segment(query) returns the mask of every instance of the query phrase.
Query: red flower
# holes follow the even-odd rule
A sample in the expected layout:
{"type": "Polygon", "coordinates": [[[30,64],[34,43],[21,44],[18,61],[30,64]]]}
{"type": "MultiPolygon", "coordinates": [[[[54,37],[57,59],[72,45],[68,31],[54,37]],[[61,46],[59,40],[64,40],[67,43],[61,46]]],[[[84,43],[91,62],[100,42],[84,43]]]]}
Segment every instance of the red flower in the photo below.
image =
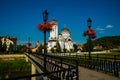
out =
{"type": "Polygon", "coordinates": [[[50,24],[38,24],[37,26],[39,30],[43,31],[47,30],[45,31],[50,31],[52,29],[52,25],[50,24]]]}
{"type": "Polygon", "coordinates": [[[48,45],[48,42],[46,42],[45,45],[48,45]]]}
{"type": "Polygon", "coordinates": [[[94,31],[90,36],[91,38],[95,38],[96,37],[96,33],[94,31]]]}
{"type": "Polygon", "coordinates": [[[33,45],[29,42],[26,44],[29,46],[33,45]]]}
{"type": "Polygon", "coordinates": [[[54,25],[56,23],[53,19],[50,23],[52,25],[54,25]]]}
{"type": "Polygon", "coordinates": [[[94,32],[95,31],[90,28],[89,28],[84,32],[84,36],[88,35],[92,38],[95,38],[96,37],[96,33],[94,32]]]}

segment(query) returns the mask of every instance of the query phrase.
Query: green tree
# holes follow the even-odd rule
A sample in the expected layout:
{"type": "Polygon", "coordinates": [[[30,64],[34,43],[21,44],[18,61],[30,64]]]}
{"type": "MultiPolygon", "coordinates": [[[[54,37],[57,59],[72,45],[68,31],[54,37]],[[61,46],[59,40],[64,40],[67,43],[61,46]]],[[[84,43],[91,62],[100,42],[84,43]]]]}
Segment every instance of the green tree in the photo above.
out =
{"type": "Polygon", "coordinates": [[[13,52],[14,50],[14,45],[10,43],[10,45],[8,49],[8,52],[13,52]]]}
{"type": "Polygon", "coordinates": [[[17,52],[21,53],[26,52],[27,48],[26,45],[17,45],[17,52]]]}
{"type": "Polygon", "coordinates": [[[2,43],[0,39],[0,53],[2,50],[2,43]]]}
{"type": "Polygon", "coordinates": [[[90,48],[90,51],[93,51],[93,41],[91,40],[89,45],[89,39],[87,39],[87,43],[85,43],[83,47],[83,51],[89,51],[90,48]]]}
{"type": "Polygon", "coordinates": [[[106,49],[104,50],[108,49],[117,48],[119,45],[120,47],[120,36],[108,36],[106,37],[102,37],[97,39],[93,41],[94,45],[95,46],[99,44],[99,45],[103,47],[103,49],[106,49]]]}
{"type": "Polygon", "coordinates": [[[73,44],[74,50],[74,52],[77,52],[77,44],[73,44]]]}
{"type": "Polygon", "coordinates": [[[6,49],[7,47],[5,42],[2,47],[2,51],[5,52],[6,52],[6,49]]]}
{"type": "Polygon", "coordinates": [[[41,51],[45,48],[40,44],[39,49],[38,47],[38,52],[41,53],[43,52],[41,51]]]}
{"type": "Polygon", "coordinates": [[[56,46],[56,52],[61,53],[61,48],[59,43],[57,39],[56,46]]]}
{"type": "Polygon", "coordinates": [[[51,47],[51,52],[54,53],[55,53],[54,46],[52,49],[51,47]]]}

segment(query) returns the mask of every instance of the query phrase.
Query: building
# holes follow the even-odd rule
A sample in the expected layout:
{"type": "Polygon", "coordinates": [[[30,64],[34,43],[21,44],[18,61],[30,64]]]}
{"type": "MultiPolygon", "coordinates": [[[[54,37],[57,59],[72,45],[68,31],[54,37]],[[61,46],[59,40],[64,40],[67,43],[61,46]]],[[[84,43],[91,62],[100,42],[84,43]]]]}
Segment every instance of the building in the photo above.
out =
{"type": "Polygon", "coordinates": [[[52,49],[56,50],[59,43],[59,46],[61,50],[61,52],[64,52],[64,50],[69,51],[73,50],[74,49],[73,46],[73,42],[70,36],[70,32],[68,28],[65,26],[63,28],[59,34],[58,36],[58,22],[56,20],[52,20],[53,23],[54,21],[54,24],[51,31],[50,32],[50,36],[48,42],[47,48],[48,52],[51,52],[51,48],[52,49]]]}
{"type": "MultiPolygon", "coordinates": [[[[5,49],[5,51],[9,51],[8,50],[11,44],[12,46],[13,44],[13,50],[16,50],[16,46],[17,40],[15,37],[5,36],[1,36],[0,39],[1,44],[1,48],[6,48],[5,49]]],[[[2,50],[3,49],[1,49],[1,50],[2,50]]]]}
{"type": "Polygon", "coordinates": [[[98,44],[96,47],[95,45],[93,49],[96,50],[102,50],[104,48],[102,46],[98,44]]]}

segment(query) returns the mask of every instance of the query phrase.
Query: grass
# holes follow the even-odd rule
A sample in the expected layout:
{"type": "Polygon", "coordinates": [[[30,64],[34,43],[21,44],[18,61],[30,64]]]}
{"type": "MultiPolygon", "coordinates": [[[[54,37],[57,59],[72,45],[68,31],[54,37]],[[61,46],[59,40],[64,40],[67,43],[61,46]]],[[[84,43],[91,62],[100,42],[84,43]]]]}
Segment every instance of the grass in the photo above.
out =
{"type": "Polygon", "coordinates": [[[27,62],[23,59],[16,59],[14,60],[0,60],[0,79],[3,78],[4,79],[6,75],[10,77],[14,77],[23,75],[30,74],[31,69],[30,65],[31,67],[30,62],[27,62]]]}

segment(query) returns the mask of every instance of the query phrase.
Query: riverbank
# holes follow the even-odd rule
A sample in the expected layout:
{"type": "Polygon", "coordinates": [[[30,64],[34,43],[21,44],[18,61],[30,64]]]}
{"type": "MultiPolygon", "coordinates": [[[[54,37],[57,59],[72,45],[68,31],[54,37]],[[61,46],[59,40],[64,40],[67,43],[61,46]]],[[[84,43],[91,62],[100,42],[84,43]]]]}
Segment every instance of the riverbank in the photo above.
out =
{"type": "Polygon", "coordinates": [[[0,59],[5,60],[10,60],[19,59],[17,58],[21,59],[25,59],[26,55],[25,57],[25,54],[0,54],[0,59]]]}
{"type": "Polygon", "coordinates": [[[25,57],[25,55],[23,54],[11,54],[5,55],[7,54],[3,55],[4,54],[0,55],[0,80],[2,79],[14,77],[21,76],[29,74],[31,74],[31,63],[30,62],[26,62],[25,57]]]}

